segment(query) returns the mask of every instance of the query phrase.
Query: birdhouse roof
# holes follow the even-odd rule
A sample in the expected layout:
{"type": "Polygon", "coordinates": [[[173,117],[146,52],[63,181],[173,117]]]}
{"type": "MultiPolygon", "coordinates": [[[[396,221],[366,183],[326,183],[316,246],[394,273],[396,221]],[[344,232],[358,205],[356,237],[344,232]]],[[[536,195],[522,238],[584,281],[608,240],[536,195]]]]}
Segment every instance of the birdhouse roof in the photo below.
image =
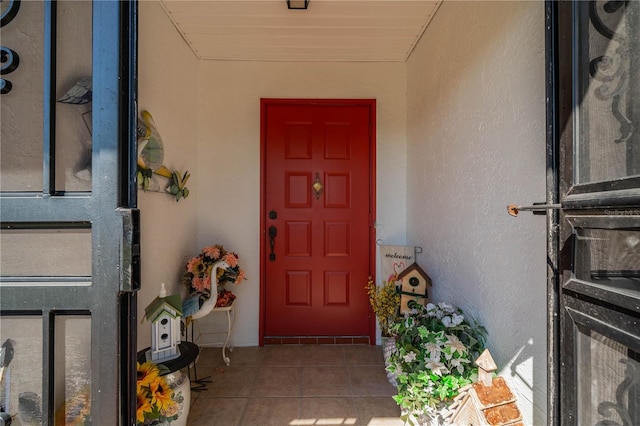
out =
{"type": "Polygon", "coordinates": [[[431,286],[432,285],[432,281],[428,274],[415,262],[412,264],[400,273],[396,279],[401,280],[415,271],[416,272],[426,281],[427,285],[431,286]]]}
{"type": "Polygon", "coordinates": [[[171,295],[163,298],[157,296],[145,309],[145,318],[150,321],[154,321],[158,316],[165,312],[169,313],[174,318],[182,316],[182,302],[179,295],[171,295]]]}
{"type": "Polygon", "coordinates": [[[481,355],[475,360],[475,364],[482,369],[486,371],[492,372],[498,369],[488,349],[485,349],[481,355]]]}

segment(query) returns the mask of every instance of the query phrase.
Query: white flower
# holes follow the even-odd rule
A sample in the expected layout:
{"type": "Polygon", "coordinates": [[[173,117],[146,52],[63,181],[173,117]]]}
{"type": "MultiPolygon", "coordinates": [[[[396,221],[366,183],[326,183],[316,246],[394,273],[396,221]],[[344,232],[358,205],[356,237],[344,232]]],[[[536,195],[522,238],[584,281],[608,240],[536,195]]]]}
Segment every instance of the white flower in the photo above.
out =
{"type": "Polygon", "coordinates": [[[444,317],[443,317],[441,321],[442,321],[443,325],[447,328],[452,327],[452,319],[450,316],[446,316],[444,317]]]}
{"type": "Polygon", "coordinates": [[[438,302],[438,307],[444,311],[448,313],[453,313],[454,311],[453,305],[442,302],[440,302],[439,304],[438,302]]]}
{"type": "Polygon", "coordinates": [[[409,363],[415,360],[417,355],[415,352],[411,351],[403,357],[404,361],[404,362],[409,363]]]}
{"type": "Polygon", "coordinates": [[[430,370],[435,374],[441,376],[444,372],[444,374],[448,374],[449,372],[443,363],[440,362],[436,360],[431,359],[426,363],[426,367],[430,370]]]}
{"type": "Polygon", "coordinates": [[[427,315],[431,317],[435,316],[437,311],[437,307],[432,303],[428,303],[425,308],[426,312],[427,315]]]}
{"type": "Polygon", "coordinates": [[[424,348],[430,356],[430,358],[435,359],[439,359],[441,354],[441,348],[438,344],[433,342],[430,342],[423,345],[424,348]]]}
{"type": "Polygon", "coordinates": [[[451,349],[451,353],[460,352],[458,353],[463,354],[467,352],[467,350],[463,343],[455,336],[451,335],[447,335],[448,342],[447,343],[447,347],[451,349]]]}
{"type": "Polygon", "coordinates": [[[467,359],[461,358],[455,358],[451,360],[451,366],[456,368],[460,374],[462,374],[464,370],[464,366],[462,364],[471,362],[467,359]]]}
{"type": "Polygon", "coordinates": [[[461,324],[464,320],[464,316],[463,315],[459,315],[455,313],[453,313],[451,317],[452,322],[452,326],[456,326],[461,324]]]}

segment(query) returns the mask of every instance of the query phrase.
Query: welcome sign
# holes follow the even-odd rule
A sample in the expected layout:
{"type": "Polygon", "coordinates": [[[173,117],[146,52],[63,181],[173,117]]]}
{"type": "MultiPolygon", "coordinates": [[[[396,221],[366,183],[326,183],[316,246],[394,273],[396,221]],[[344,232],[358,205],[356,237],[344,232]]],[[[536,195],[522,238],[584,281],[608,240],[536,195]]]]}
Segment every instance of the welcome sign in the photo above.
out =
{"type": "Polygon", "coordinates": [[[381,270],[381,280],[388,280],[390,276],[396,276],[415,262],[415,246],[385,245],[381,245],[380,248],[381,270]]]}

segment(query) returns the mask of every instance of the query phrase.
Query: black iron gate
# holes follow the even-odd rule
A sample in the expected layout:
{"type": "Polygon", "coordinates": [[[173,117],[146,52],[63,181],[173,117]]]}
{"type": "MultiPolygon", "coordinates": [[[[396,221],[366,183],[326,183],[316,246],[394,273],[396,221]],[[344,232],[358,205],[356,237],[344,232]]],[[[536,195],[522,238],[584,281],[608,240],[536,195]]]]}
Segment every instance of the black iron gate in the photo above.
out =
{"type": "Polygon", "coordinates": [[[26,424],[50,424],[83,420],[95,424],[135,424],[135,397],[136,293],[139,283],[139,242],[135,184],[135,128],[137,3],[133,1],[26,1],[2,1],[2,128],[0,196],[0,344],[0,409],[26,424]]]}
{"type": "Polygon", "coordinates": [[[567,425],[640,425],[640,1],[547,1],[549,103],[548,108],[549,127],[548,138],[549,168],[555,171],[549,178],[549,203],[559,203],[561,209],[550,216],[550,326],[549,423],[567,425]]]}

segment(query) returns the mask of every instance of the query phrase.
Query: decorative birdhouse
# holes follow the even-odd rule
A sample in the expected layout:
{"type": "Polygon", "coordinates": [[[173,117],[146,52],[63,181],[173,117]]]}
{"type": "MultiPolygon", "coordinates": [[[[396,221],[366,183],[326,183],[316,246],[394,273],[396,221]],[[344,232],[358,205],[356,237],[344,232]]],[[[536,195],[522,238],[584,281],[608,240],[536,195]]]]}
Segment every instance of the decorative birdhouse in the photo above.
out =
{"type": "Polygon", "coordinates": [[[432,284],[432,280],[426,273],[417,263],[413,263],[398,275],[397,280],[401,282],[400,287],[401,300],[400,307],[401,314],[407,313],[410,309],[408,306],[409,301],[414,301],[424,306],[428,302],[430,301],[429,290],[432,284]]]}
{"type": "Polygon", "coordinates": [[[164,282],[158,295],[145,309],[145,318],[151,322],[151,340],[150,359],[155,362],[166,361],[180,356],[178,346],[180,339],[180,319],[182,315],[182,302],[180,296],[176,295],[167,296],[164,282]]]}
{"type": "Polygon", "coordinates": [[[516,403],[516,399],[503,377],[493,377],[493,373],[497,368],[488,350],[485,350],[475,362],[479,369],[479,378],[478,382],[468,385],[460,389],[459,393],[443,415],[446,425],[509,426],[523,426],[522,417],[516,403]]]}

